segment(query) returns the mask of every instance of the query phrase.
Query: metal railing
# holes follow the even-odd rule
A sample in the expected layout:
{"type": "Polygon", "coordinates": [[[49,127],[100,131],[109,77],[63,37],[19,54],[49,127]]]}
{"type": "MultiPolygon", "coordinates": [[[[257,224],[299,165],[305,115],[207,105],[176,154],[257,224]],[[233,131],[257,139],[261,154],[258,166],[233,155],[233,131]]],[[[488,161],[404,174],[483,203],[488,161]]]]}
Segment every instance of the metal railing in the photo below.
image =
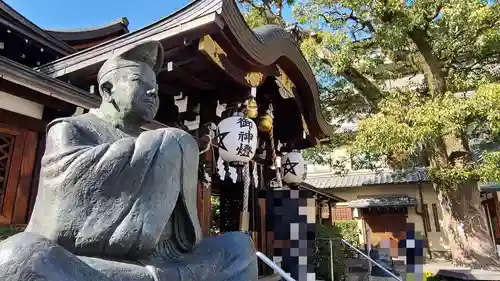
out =
{"type": "MultiPolygon", "coordinates": [[[[389,275],[394,278],[398,281],[402,281],[402,279],[386,268],[377,262],[368,255],[354,246],[344,239],[339,239],[343,244],[349,247],[349,249],[355,251],[359,255],[367,259],[373,264],[389,275]]],[[[297,281],[283,270],[283,269],[261,252],[256,252],[257,257],[259,258],[270,267],[284,279],[287,281],[297,281]]],[[[333,248],[333,244],[332,239],[328,239],[326,238],[322,239],[317,237],[318,240],[328,240],[330,249],[330,268],[331,280],[334,281],[334,265],[333,248]]]]}
{"type": "Polygon", "coordinates": [[[355,251],[360,255],[367,259],[372,263],[388,274],[392,277],[399,281],[402,281],[402,279],[400,278],[392,272],[387,269],[383,266],[378,263],[369,256],[349,243],[349,242],[344,239],[341,239],[341,242],[350,247],[351,249],[355,251]]]}
{"type": "MultiPolygon", "coordinates": [[[[390,275],[390,277],[394,278],[398,281],[402,281],[401,277],[397,276],[394,272],[392,272],[378,262],[371,258],[368,254],[354,246],[344,239],[334,238],[316,238],[316,240],[328,241],[327,245],[323,244],[322,248],[323,247],[329,247],[329,258],[324,253],[321,257],[329,259],[330,276],[330,280],[334,281],[335,279],[334,272],[335,274],[334,265],[334,251],[335,247],[341,246],[343,253],[342,259],[345,261],[348,260],[361,260],[364,258],[369,262],[366,269],[369,275],[371,274],[372,264],[379,268],[386,273],[390,275]],[[336,245],[334,247],[334,241],[336,245]]],[[[344,263],[345,273],[344,277],[352,273],[354,273],[350,271],[351,267],[344,263]]]]}
{"type": "Polygon", "coordinates": [[[257,257],[258,257],[265,263],[281,276],[281,277],[287,281],[296,281],[295,279],[291,277],[280,267],[265,255],[264,254],[260,252],[256,252],[257,257]]]}

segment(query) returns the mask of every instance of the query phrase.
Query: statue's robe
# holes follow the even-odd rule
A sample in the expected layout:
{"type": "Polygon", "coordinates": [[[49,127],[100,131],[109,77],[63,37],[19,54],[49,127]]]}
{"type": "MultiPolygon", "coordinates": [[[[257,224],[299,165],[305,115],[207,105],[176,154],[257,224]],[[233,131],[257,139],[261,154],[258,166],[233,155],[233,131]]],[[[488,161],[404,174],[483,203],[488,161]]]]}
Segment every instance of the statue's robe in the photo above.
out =
{"type": "Polygon", "coordinates": [[[40,185],[32,217],[26,231],[40,234],[54,241],[75,254],[89,256],[110,256],[136,258],[149,254],[154,250],[173,212],[173,221],[179,224],[174,235],[178,247],[184,251],[190,250],[201,240],[201,233],[197,216],[196,205],[197,172],[198,168],[198,147],[194,138],[184,131],[173,128],[145,131],[137,137],[129,135],[105,122],[92,113],[55,120],[49,124],[45,152],[42,161],[40,176],[40,185]]]}
{"type": "Polygon", "coordinates": [[[234,234],[201,240],[201,233],[196,210],[196,197],[198,162],[198,147],[196,141],[186,132],[171,127],[143,132],[138,136],[131,136],[104,121],[92,113],[55,120],[48,125],[45,153],[42,160],[39,189],[33,213],[23,238],[14,237],[0,244],[0,255],[4,254],[4,259],[0,258],[0,266],[20,267],[16,275],[0,274],[3,280],[13,280],[21,276],[38,276],[34,280],[139,280],[143,281],[172,280],[256,280],[256,261],[253,245],[248,237],[240,234],[234,234]],[[240,251],[233,251],[238,243],[242,247],[240,251]],[[24,240],[29,244],[24,245],[17,240],[24,240]]]}

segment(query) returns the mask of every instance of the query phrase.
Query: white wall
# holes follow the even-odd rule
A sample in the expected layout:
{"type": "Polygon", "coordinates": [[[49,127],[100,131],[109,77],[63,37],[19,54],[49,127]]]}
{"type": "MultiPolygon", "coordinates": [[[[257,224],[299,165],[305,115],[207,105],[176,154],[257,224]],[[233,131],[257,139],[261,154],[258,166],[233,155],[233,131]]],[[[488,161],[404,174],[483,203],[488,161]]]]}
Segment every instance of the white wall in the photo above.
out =
{"type": "Polygon", "coordinates": [[[43,105],[21,98],[4,92],[0,91],[0,108],[13,112],[34,118],[38,119],[42,119],[43,109],[43,105]]]}

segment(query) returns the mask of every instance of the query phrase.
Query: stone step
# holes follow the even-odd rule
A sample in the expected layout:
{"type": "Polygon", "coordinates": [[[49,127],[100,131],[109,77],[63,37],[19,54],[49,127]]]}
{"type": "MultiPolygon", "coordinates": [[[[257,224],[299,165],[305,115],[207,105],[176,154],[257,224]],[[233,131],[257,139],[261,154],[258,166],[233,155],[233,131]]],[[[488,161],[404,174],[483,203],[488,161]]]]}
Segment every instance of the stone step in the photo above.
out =
{"type": "Polygon", "coordinates": [[[348,274],[346,278],[346,281],[368,281],[370,276],[368,272],[352,272],[348,274]]]}
{"type": "Polygon", "coordinates": [[[261,281],[275,281],[280,280],[280,278],[279,274],[271,274],[273,275],[260,276],[258,280],[261,281]]]}

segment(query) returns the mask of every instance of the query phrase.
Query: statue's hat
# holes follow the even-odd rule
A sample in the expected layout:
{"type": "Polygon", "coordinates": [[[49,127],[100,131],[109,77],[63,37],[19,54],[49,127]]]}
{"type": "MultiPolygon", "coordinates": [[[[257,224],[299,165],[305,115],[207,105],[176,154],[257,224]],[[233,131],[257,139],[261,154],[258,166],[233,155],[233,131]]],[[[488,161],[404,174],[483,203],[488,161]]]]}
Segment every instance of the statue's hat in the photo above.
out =
{"type": "Polygon", "coordinates": [[[103,77],[110,72],[117,69],[127,67],[137,66],[143,63],[149,65],[156,74],[158,74],[163,63],[163,48],[160,42],[156,41],[149,41],[136,46],[135,46],[120,54],[107,60],[102,66],[99,71],[97,77],[99,83],[103,77]]]}

